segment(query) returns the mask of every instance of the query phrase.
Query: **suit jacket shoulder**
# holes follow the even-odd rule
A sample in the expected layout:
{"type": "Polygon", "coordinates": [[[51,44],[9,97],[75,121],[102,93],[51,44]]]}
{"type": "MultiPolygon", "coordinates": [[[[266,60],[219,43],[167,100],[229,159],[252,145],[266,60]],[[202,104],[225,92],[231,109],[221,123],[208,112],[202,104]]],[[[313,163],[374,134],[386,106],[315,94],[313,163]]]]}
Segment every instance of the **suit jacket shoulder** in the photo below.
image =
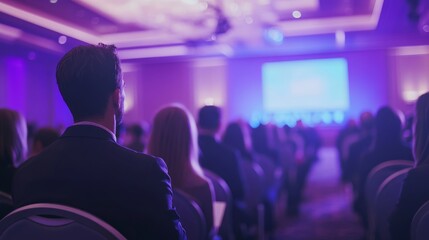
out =
{"type": "Polygon", "coordinates": [[[114,226],[129,239],[182,239],[185,235],[180,223],[178,216],[172,205],[172,192],[170,180],[165,163],[162,159],[132,151],[117,144],[107,132],[100,128],[92,126],[73,126],[66,130],[62,137],[40,154],[30,159],[18,169],[14,179],[13,188],[14,203],[17,207],[28,204],[39,202],[49,202],[69,205],[89,212],[101,218],[114,226]]]}

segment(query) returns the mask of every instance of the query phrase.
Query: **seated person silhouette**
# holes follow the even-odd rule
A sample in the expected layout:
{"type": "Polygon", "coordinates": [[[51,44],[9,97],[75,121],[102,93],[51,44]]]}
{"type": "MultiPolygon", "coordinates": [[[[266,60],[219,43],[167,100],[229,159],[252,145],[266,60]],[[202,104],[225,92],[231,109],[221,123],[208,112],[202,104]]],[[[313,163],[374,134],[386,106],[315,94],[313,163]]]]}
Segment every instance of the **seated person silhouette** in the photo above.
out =
{"type": "Polygon", "coordinates": [[[130,125],[125,128],[125,135],[124,146],[130,149],[134,150],[138,152],[143,152],[145,151],[146,143],[144,140],[146,133],[145,129],[143,128],[141,124],[135,123],[130,125]]]}
{"type": "Polygon", "coordinates": [[[29,204],[43,202],[63,204],[86,211],[104,220],[118,230],[128,239],[186,239],[186,235],[172,204],[172,189],[166,165],[162,159],[136,152],[116,144],[115,125],[121,121],[124,110],[124,82],[122,78],[121,66],[113,45],[98,44],[74,47],[58,62],[56,74],[57,81],[62,97],[73,115],[74,125],[67,128],[62,136],[44,151],[25,162],[16,172],[12,190],[15,207],[20,207],[29,204]]]}
{"type": "Polygon", "coordinates": [[[243,235],[241,224],[249,220],[244,212],[243,208],[244,190],[244,186],[242,174],[239,165],[239,155],[231,148],[218,141],[215,137],[220,129],[221,111],[219,107],[215,106],[204,106],[199,110],[198,117],[198,132],[199,130],[198,142],[200,150],[200,155],[199,159],[202,167],[211,171],[225,180],[231,190],[234,203],[233,206],[233,214],[234,224],[233,228],[237,238],[241,239],[243,235]]]}
{"type": "MultiPolygon", "coordinates": [[[[23,116],[17,112],[13,110],[2,108],[0,108],[0,190],[1,194],[5,196],[5,199],[10,197],[13,177],[16,169],[26,158],[27,144],[27,129],[26,122],[23,116]]],[[[0,201],[0,219],[13,210],[13,207],[9,200],[0,201]]]]}
{"type": "Polygon", "coordinates": [[[367,179],[369,174],[373,168],[382,163],[391,160],[406,160],[413,161],[413,157],[411,149],[404,143],[402,136],[402,123],[400,117],[395,110],[385,105],[378,110],[375,119],[375,131],[374,142],[368,152],[363,155],[359,163],[359,167],[356,176],[358,181],[357,188],[358,191],[355,193],[354,208],[361,218],[363,225],[367,227],[369,222],[368,209],[365,193],[365,187],[367,183],[367,179]]]}
{"type": "Polygon", "coordinates": [[[11,193],[12,180],[16,168],[26,159],[27,149],[27,128],[25,118],[19,113],[13,110],[2,108],[0,108],[0,191],[9,194],[11,193]]]}
{"type": "Polygon", "coordinates": [[[165,161],[168,167],[174,189],[178,189],[183,191],[193,198],[200,207],[205,217],[208,232],[207,237],[211,236],[213,228],[213,211],[214,195],[211,183],[204,175],[198,161],[198,154],[197,131],[195,121],[191,114],[182,105],[174,104],[161,109],[154,118],[152,131],[149,142],[148,149],[148,153],[153,155],[162,157],[165,161]]]}
{"type": "Polygon", "coordinates": [[[390,219],[390,232],[393,240],[406,240],[411,239],[411,225],[414,216],[421,206],[429,200],[429,185],[427,184],[429,180],[429,130],[428,126],[429,114],[429,91],[419,97],[416,101],[414,135],[414,142],[413,149],[415,160],[415,168],[409,171],[407,176],[403,184],[399,200],[395,209],[390,219]]]}

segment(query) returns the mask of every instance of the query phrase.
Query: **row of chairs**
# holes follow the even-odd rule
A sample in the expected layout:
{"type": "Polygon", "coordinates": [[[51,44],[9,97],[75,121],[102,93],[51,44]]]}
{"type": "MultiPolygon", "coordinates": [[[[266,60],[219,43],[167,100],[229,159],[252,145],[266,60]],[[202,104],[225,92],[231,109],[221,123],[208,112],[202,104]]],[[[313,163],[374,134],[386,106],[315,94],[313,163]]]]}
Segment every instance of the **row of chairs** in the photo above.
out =
{"type": "Polygon", "coordinates": [[[266,239],[266,227],[271,224],[275,224],[274,211],[281,190],[283,179],[283,174],[282,169],[275,165],[272,160],[260,155],[255,156],[254,162],[246,161],[241,161],[241,168],[244,175],[244,183],[246,187],[245,202],[247,213],[251,218],[256,220],[255,226],[250,231],[255,233],[256,239],[261,240],[266,239]]]}
{"type": "MultiPolygon", "coordinates": [[[[391,238],[389,230],[389,218],[393,212],[397,202],[398,202],[403,183],[408,173],[413,168],[413,162],[401,160],[391,160],[378,165],[373,169],[368,176],[365,188],[365,195],[368,208],[369,225],[368,238],[370,240],[390,240],[391,238]]],[[[429,235],[429,202],[428,202],[422,206],[415,215],[411,225],[411,240],[420,240],[427,239],[429,235]]]]}
{"type": "MultiPolygon", "coordinates": [[[[125,237],[112,226],[95,216],[89,213],[76,208],[59,204],[45,203],[36,203],[19,208],[10,213],[0,221],[0,240],[7,239],[41,239],[92,239],[96,240],[101,239],[125,239],[125,237]]],[[[188,240],[196,240],[205,239],[206,233],[206,228],[205,219],[201,209],[192,199],[190,196],[179,190],[174,190],[174,204],[181,218],[182,224],[187,232],[188,240]]],[[[205,175],[212,181],[216,196],[216,201],[225,203],[226,207],[223,217],[217,231],[217,235],[223,239],[234,239],[231,226],[232,220],[232,203],[231,194],[228,185],[218,176],[206,170],[205,175]]],[[[7,194],[0,192],[0,203],[3,207],[12,206],[12,198],[7,194]]]]}
{"type": "MultiPolygon", "coordinates": [[[[17,209],[0,221],[0,239],[25,239],[30,237],[34,239],[40,236],[40,239],[75,239],[79,237],[75,234],[84,234],[92,239],[124,239],[124,237],[111,226],[102,220],[84,211],[74,208],[57,204],[43,203],[39,203],[30,205],[17,209]],[[56,216],[60,218],[52,218],[40,217],[45,215],[56,216]],[[21,227],[28,228],[28,231],[20,231],[21,227]]],[[[246,185],[250,186],[246,192],[245,202],[250,215],[254,216],[257,220],[257,239],[264,239],[264,207],[262,203],[264,199],[280,180],[280,176],[274,165],[271,165],[268,159],[258,159],[256,163],[248,162],[243,162],[242,166],[246,185]]],[[[199,206],[194,202],[190,196],[176,189],[174,192],[174,203],[181,218],[182,224],[187,231],[188,239],[205,239],[206,229],[205,219],[199,206]]],[[[225,181],[215,174],[207,170],[204,170],[205,175],[210,179],[213,185],[215,193],[215,201],[224,203],[226,207],[222,215],[222,219],[215,230],[215,234],[221,238],[226,240],[234,238],[232,227],[232,196],[229,188],[225,181]]],[[[11,198],[6,194],[0,192],[0,205],[11,206],[12,202],[11,198]]]]}

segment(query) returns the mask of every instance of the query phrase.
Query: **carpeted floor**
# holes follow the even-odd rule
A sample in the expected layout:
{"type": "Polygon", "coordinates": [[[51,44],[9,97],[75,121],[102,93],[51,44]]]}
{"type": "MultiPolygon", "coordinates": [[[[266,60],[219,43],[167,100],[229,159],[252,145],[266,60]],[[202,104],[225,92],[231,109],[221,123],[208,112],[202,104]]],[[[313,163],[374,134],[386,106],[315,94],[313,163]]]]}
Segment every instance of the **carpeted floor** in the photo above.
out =
{"type": "Polygon", "coordinates": [[[339,178],[340,173],[335,148],[322,148],[319,154],[320,159],[314,166],[310,174],[304,197],[305,199],[301,207],[301,212],[299,216],[295,218],[282,218],[279,223],[273,239],[280,240],[359,240],[364,239],[364,232],[359,223],[357,218],[353,213],[350,206],[352,197],[351,188],[340,183],[339,178]]]}

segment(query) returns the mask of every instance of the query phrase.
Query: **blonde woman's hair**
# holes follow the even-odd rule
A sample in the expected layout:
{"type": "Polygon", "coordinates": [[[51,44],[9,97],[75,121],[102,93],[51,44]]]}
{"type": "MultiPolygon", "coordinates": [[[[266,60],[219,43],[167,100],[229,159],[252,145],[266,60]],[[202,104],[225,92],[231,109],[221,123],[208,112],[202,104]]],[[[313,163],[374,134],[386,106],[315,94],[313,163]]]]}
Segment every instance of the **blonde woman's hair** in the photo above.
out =
{"type": "Polygon", "coordinates": [[[8,165],[12,164],[16,169],[25,160],[27,152],[27,129],[26,122],[23,116],[17,112],[13,110],[8,109],[0,108],[0,164],[4,165],[8,165]]]}
{"type": "Polygon", "coordinates": [[[173,186],[180,187],[185,184],[185,178],[191,174],[203,176],[201,168],[198,162],[198,153],[197,130],[194,118],[185,107],[179,104],[173,104],[163,108],[155,115],[152,130],[148,146],[148,153],[163,158],[168,167],[173,186]]]}

